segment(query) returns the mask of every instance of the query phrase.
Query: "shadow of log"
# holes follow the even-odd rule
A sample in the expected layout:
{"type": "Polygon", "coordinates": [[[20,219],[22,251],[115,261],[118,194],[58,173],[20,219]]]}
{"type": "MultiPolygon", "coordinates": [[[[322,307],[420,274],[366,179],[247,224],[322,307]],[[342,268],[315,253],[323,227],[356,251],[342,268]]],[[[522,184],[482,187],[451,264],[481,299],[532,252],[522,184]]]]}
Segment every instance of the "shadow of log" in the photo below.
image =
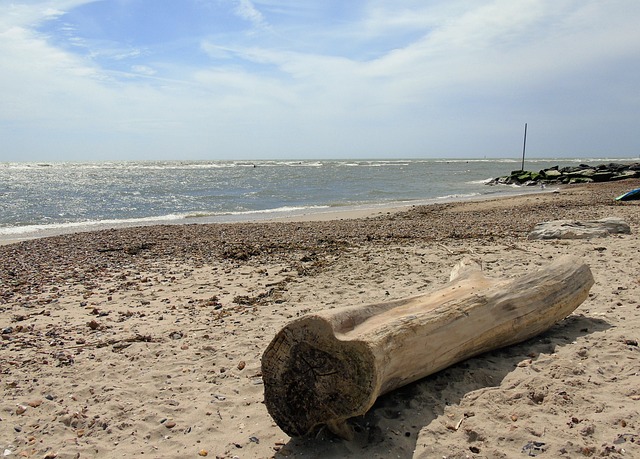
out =
{"type": "Polygon", "coordinates": [[[381,396],[364,416],[354,418],[349,421],[355,432],[354,440],[347,441],[335,436],[324,426],[308,437],[292,438],[274,457],[279,458],[369,458],[396,457],[402,459],[412,458],[419,432],[444,413],[447,406],[459,404],[466,395],[477,390],[500,386],[505,377],[510,374],[519,363],[535,354],[534,361],[542,356],[553,354],[560,348],[571,343],[580,337],[608,329],[612,326],[604,320],[575,313],[547,331],[524,342],[486,353],[451,366],[437,373],[381,396]]]}

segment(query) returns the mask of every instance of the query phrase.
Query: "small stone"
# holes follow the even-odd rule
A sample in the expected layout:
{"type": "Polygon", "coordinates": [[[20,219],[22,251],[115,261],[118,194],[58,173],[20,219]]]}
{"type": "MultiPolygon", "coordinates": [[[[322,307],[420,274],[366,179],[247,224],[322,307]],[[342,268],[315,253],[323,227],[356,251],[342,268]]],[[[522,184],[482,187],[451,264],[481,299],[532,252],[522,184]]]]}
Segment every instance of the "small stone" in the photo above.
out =
{"type": "Polygon", "coordinates": [[[27,406],[23,405],[17,405],[16,410],[17,411],[15,411],[17,415],[21,415],[25,413],[27,410],[27,406]]]}
{"type": "Polygon", "coordinates": [[[240,361],[237,366],[238,370],[242,370],[244,369],[246,365],[245,361],[240,361]]]}
{"type": "Polygon", "coordinates": [[[173,421],[169,421],[164,424],[166,428],[168,428],[170,429],[176,426],[176,423],[173,421]]]}
{"type": "Polygon", "coordinates": [[[587,425],[580,431],[581,435],[586,436],[592,436],[595,431],[595,426],[593,425],[587,425]]]}
{"type": "Polygon", "coordinates": [[[511,414],[511,419],[514,423],[515,422],[518,420],[518,416],[514,414],[512,416],[511,414]]]}
{"type": "Polygon", "coordinates": [[[208,451],[204,449],[201,449],[198,453],[199,456],[204,457],[208,456],[208,451]]]}
{"type": "Polygon", "coordinates": [[[35,400],[28,402],[28,405],[33,408],[39,407],[43,402],[42,400],[38,399],[36,400],[35,400]]]}

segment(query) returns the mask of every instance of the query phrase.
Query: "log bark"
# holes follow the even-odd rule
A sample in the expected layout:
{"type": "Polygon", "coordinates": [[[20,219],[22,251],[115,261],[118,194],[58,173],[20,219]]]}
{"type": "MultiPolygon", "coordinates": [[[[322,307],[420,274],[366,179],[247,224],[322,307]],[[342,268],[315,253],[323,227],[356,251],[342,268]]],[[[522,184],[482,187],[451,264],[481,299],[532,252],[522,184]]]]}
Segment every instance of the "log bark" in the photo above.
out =
{"type": "Polygon", "coordinates": [[[304,316],[287,324],[274,338],[263,354],[262,365],[266,408],[283,431],[292,436],[306,435],[323,423],[341,437],[350,438],[351,432],[345,420],[366,413],[380,395],[434,373],[455,363],[484,352],[523,341],[543,332],[575,310],[586,298],[594,281],[589,267],[578,258],[564,257],[541,269],[514,280],[489,278],[482,273],[477,263],[464,259],[452,272],[451,281],[438,291],[392,302],[328,310],[304,316]]]}

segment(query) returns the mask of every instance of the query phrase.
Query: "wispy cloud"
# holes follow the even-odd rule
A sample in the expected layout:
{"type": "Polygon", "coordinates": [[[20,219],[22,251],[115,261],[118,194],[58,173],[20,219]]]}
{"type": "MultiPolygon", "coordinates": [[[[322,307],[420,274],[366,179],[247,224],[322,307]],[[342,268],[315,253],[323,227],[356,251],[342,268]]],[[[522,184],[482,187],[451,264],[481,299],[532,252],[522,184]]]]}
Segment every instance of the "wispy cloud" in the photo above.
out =
{"type": "Polygon", "coordinates": [[[268,27],[267,21],[265,19],[263,15],[255,6],[250,0],[233,0],[236,5],[234,9],[235,13],[241,18],[250,22],[256,27],[260,28],[264,28],[268,27]]]}

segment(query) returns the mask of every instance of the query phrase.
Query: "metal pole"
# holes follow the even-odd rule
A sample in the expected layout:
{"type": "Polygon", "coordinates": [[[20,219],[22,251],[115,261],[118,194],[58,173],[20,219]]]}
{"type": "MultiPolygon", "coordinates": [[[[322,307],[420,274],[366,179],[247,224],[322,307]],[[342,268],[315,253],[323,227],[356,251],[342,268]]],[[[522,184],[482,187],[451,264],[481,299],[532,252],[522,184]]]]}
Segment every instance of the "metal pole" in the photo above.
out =
{"type": "Polygon", "coordinates": [[[521,170],[524,171],[525,154],[526,148],[527,128],[527,123],[525,123],[524,132],[523,150],[522,157],[522,161],[521,170]]]}

